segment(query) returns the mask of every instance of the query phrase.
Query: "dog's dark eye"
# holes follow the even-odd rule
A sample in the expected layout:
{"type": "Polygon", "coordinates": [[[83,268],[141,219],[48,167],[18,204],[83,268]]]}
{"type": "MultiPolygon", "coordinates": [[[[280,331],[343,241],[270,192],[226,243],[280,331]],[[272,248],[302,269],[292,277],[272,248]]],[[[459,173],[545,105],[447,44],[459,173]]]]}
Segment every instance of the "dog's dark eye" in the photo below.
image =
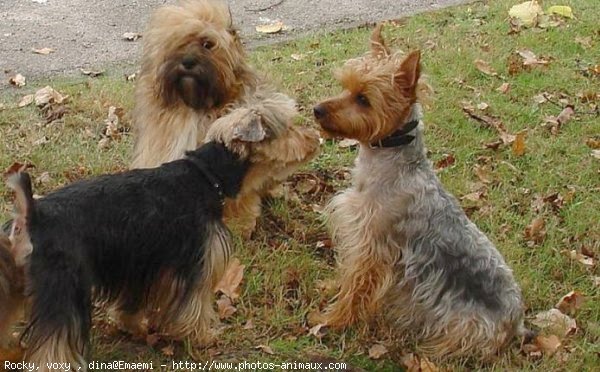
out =
{"type": "Polygon", "coordinates": [[[214,48],[215,44],[213,41],[209,40],[203,40],[202,43],[202,47],[208,50],[210,50],[214,48]]]}
{"type": "Polygon", "coordinates": [[[358,104],[365,107],[369,107],[370,105],[369,101],[367,97],[361,93],[360,93],[356,96],[356,100],[358,104]]]}

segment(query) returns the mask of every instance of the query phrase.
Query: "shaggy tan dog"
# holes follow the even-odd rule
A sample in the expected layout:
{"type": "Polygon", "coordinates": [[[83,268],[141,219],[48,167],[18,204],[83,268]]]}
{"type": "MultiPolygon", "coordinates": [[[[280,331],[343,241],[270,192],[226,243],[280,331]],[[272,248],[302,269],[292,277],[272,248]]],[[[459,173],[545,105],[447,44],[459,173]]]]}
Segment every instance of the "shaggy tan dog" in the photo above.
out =
{"type": "MultiPolygon", "coordinates": [[[[257,112],[266,127],[289,125],[297,114],[294,101],[286,95],[276,92],[247,62],[246,54],[232,22],[229,10],[225,2],[217,0],[184,0],[175,5],[164,6],[154,13],[144,34],[144,48],[141,71],[135,94],[136,101],[133,116],[133,123],[135,131],[135,144],[132,168],[154,167],[166,162],[183,157],[185,151],[193,149],[203,142],[208,129],[216,119],[227,120],[232,127],[240,116],[239,110],[257,112]]],[[[299,166],[315,155],[319,137],[315,134],[305,136],[309,144],[300,144],[292,139],[283,153],[273,153],[261,173],[255,172],[252,177],[247,177],[242,192],[236,200],[226,200],[225,219],[235,218],[234,224],[244,235],[248,235],[255,229],[256,219],[260,213],[260,200],[265,191],[288,176],[299,166]]]]}

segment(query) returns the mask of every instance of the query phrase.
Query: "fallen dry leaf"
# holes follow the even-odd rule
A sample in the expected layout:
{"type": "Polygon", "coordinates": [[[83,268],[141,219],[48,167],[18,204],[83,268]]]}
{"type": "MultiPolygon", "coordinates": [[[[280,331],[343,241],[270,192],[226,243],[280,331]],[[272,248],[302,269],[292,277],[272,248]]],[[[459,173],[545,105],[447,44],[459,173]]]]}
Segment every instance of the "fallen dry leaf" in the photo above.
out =
{"type": "Polygon", "coordinates": [[[444,154],[442,158],[436,162],[435,167],[435,169],[440,170],[446,168],[455,164],[456,160],[453,154],[444,154]]]}
{"type": "Polygon", "coordinates": [[[127,32],[122,35],[122,38],[128,41],[135,41],[142,37],[142,34],[135,32],[127,32]]]}
{"type": "Polygon", "coordinates": [[[379,359],[388,352],[388,350],[384,345],[380,344],[374,344],[369,348],[368,353],[369,358],[377,360],[378,359],[379,359]]]}
{"type": "Polygon", "coordinates": [[[580,36],[578,36],[574,38],[575,42],[581,45],[582,47],[587,48],[592,48],[592,38],[589,36],[584,36],[586,37],[580,36]]]}
{"type": "Polygon", "coordinates": [[[588,256],[575,250],[565,251],[567,250],[561,252],[563,253],[572,260],[574,260],[578,262],[584,266],[590,268],[594,266],[595,265],[595,261],[593,257],[588,256]]]}
{"type": "Polygon", "coordinates": [[[542,104],[548,101],[548,94],[545,92],[533,96],[533,101],[539,105],[540,104],[542,104]]]}
{"type": "Polygon", "coordinates": [[[492,182],[489,176],[489,172],[486,166],[482,166],[477,164],[474,168],[474,172],[480,181],[484,184],[489,184],[492,182]]]}
{"type": "Polygon", "coordinates": [[[484,111],[489,108],[489,106],[486,102],[482,102],[478,104],[477,107],[479,110],[484,111]]]}
{"type": "Polygon", "coordinates": [[[253,329],[255,328],[253,323],[252,319],[248,319],[250,320],[247,320],[243,327],[244,330],[248,330],[253,329]]]}
{"type": "Polygon", "coordinates": [[[42,107],[48,104],[60,104],[66,101],[69,96],[64,96],[49,86],[40,89],[35,92],[34,97],[34,101],[37,107],[42,107]]]}
{"type": "Polygon", "coordinates": [[[274,355],[275,354],[271,347],[267,345],[262,344],[254,347],[256,348],[254,349],[258,349],[270,355],[274,355]]]}
{"type": "Polygon", "coordinates": [[[513,155],[518,156],[522,156],[525,154],[526,150],[525,140],[527,132],[523,131],[516,134],[514,141],[512,144],[512,151],[513,155]]]}
{"type": "Polygon", "coordinates": [[[55,50],[51,48],[43,47],[45,48],[35,49],[36,48],[32,49],[32,51],[33,53],[43,55],[47,55],[51,53],[55,52],[55,50]]]}
{"type": "Polygon", "coordinates": [[[245,266],[241,264],[238,258],[231,259],[224,275],[220,281],[215,288],[215,292],[220,291],[228,297],[233,301],[239,297],[240,293],[240,284],[243,278],[245,266]]]}
{"type": "Polygon", "coordinates": [[[404,355],[401,359],[402,364],[406,367],[407,372],[438,372],[439,368],[425,357],[420,357],[416,354],[410,353],[411,354],[404,355]]]}
{"type": "Polygon", "coordinates": [[[523,65],[526,66],[545,66],[550,62],[548,61],[543,59],[539,59],[532,51],[528,50],[519,50],[518,49],[517,54],[523,58],[523,65]]]}
{"type": "Polygon", "coordinates": [[[283,30],[284,26],[283,22],[279,21],[275,21],[275,22],[267,24],[259,25],[258,24],[255,28],[257,32],[265,34],[272,34],[281,32],[283,30]]]}
{"type": "Polygon", "coordinates": [[[236,312],[237,312],[237,309],[233,306],[230,298],[226,296],[223,296],[217,300],[217,306],[220,320],[221,319],[222,320],[226,319],[230,317],[236,312]]]}
{"type": "Polygon", "coordinates": [[[517,20],[521,26],[526,27],[533,27],[537,24],[539,16],[543,14],[543,9],[536,0],[525,2],[512,6],[509,11],[509,16],[517,20]]]}
{"type": "Polygon", "coordinates": [[[593,151],[592,149],[591,156],[594,157],[596,159],[600,159],[600,150],[596,149],[594,149],[593,151]]]}
{"type": "Polygon", "coordinates": [[[303,59],[304,59],[305,55],[303,54],[292,53],[290,56],[292,60],[299,61],[303,59]]]}
{"type": "Polygon", "coordinates": [[[313,336],[320,340],[324,335],[324,333],[320,330],[326,325],[321,323],[319,324],[317,324],[309,329],[308,334],[313,336]]]}
{"type": "Polygon", "coordinates": [[[52,179],[49,172],[43,172],[42,174],[35,179],[35,183],[44,185],[50,183],[52,179]]]}
{"type": "Polygon", "coordinates": [[[535,318],[531,320],[531,323],[543,330],[549,333],[556,334],[562,337],[574,334],[577,330],[576,320],[564,314],[557,309],[551,309],[546,311],[536,314],[535,318]]]}
{"type": "Polygon", "coordinates": [[[34,96],[33,94],[29,94],[22,97],[23,98],[19,101],[18,106],[19,108],[27,106],[34,102],[34,96]]]}
{"type": "Polygon", "coordinates": [[[506,82],[504,82],[495,90],[503,94],[505,94],[509,92],[510,88],[510,84],[506,82]]]}
{"type": "Polygon", "coordinates": [[[594,276],[593,278],[592,276],[592,281],[596,287],[600,287],[600,276],[594,276]]]}
{"type": "Polygon", "coordinates": [[[9,83],[17,87],[22,87],[26,85],[26,78],[21,74],[17,73],[17,74],[9,79],[9,83]]]}
{"type": "Polygon", "coordinates": [[[488,62],[485,61],[480,59],[476,59],[474,62],[475,67],[481,72],[489,76],[496,76],[498,75],[496,71],[490,66],[488,62]]]}
{"type": "Polygon", "coordinates": [[[561,126],[568,122],[571,118],[574,113],[575,113],[574,108],[572,105],[567,105],[556,118],[557,121],[561,126]]]}
{"type": "Polygon", "coordinates": [[[559,337],[555,335],[550,335],[547,337],[541,335],[534,338],[534,342],[543,353],[547,355],[553,355],[560,348],[561,344],[559,337]]]}
{"type": "Polygon", "coordinates": [[[575,315],[576,311],[582,306],[585,301],[585,296],[581,292],[577,291],[570,291],[567,295],[563,296],[555,306],[559,310],[564,314],[571,315],[571,316],[575,315]]]}
{"type": "Polygon", "coordinates": [[[537,245],[543,242],[544,238],[545,238],[546,232],[544,228],[545,224],[544,217],[538,216],[525,228],[524,233],[524,238],[529,246],[537,245]]]}

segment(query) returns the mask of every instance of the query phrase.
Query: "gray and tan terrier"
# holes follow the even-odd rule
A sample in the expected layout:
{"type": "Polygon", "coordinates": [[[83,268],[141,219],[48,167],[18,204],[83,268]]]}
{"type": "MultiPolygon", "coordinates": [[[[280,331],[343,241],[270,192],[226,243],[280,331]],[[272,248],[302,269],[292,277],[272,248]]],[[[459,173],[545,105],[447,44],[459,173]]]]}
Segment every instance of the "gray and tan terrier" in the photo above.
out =
{"type": "Polygon", "coordinates": [[[327,208],[330,230],[338,256],[340,292],[325,313],[325,324],[334,327],[344,327],[358,321],[367,322],[382,318],[400,333],[416,333],[421,352],[435,357],[470,355],[492,357],[517,334],[521,332],[523,312],[520,289],[502,256],[486,236],[468,218],[455,198],[445,190],[436,176],[426,155],[423,137],[422,113],[418,98],[422,85],[420,81],[420,51],[415,51],[405,56],[400,53],[391,53],[384,43],[379,25],[371,36],[371,51],[365,56],[347,61],[337,75],[344,89],[342,93],[315,106],[314,115],[324,131],[331,135],[359,140],[360,147],[353,174],[352,186],[334,197],[327,208]]]}

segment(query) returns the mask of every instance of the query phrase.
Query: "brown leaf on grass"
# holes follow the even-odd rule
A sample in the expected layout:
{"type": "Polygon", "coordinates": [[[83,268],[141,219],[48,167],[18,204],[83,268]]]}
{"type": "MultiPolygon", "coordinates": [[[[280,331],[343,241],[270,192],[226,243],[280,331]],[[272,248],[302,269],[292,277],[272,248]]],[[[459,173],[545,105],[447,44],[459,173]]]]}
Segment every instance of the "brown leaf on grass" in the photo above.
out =
{"type": "Polygon", "coordinates": [[[474,62],[475,67],[481,72],[489,76],[496,76],[498,75],[494,68],[490,66],[488,62],[485,61],[480,59],[476,59],[474,62]]]}
{"type": "Polygon", "coordinates": [[[522,62],[518,55],[511,53],[507,58],[507,65],[508,75],[513,76],[521,72],[525,69],[525,67],[522,62]]]}
{"type": "Polygon", "coordinates": [[[231,259],[224,275],[220,281],[215,288],[215,292],[221,292],[231,299],[233,301],[239,297],[240,293],[240,285],[243,278],[245,266],[241,264],[238,258],[231,259]]]}
{"type": "Polygon", "coordinates": [[[456,160],[453,154],[444,154],[444,155],[441,159],[436,162],[435,167],[436,170],[441,170],[455,164],[456,160]]]}
{"type": "Polygon", "coordinates": [[[51,48],[45,47],[43,48],[35,49],[37,48],[32,49],[32,52],[36,54],[45,55],[47,55],[54,52],[55,50],[51,48]]]}
{"type": "Polygon", "coordinates": [[[525,140],[527,132],[523,131],[516,134],[514,142],[512,144],[512,151],[513,155],[518,156],[522,156],[525,154],[526,150],[525,140]]]}
{"type": "Polygon", "coordinates": [[[535,318],[531,320],[531,323],[548,333],[560,335],[558,337],[563,337],[577,333],[577,325],[575,320],[567,315],[564,314],[557,309],[551,309],[546,311],[536,314],[535,318]]]}
{"type": "Polygon", "coordinates": [[[539,105],[544,103],[548,101],[548,98],[549,94],[545,92],[543,92],[534,96],[533,97],[533,101],[539,105]]]}
{"type": "Polygon", "coordinates": [[[581,306],[582,306],[586,299],[582,293],[578,291],[570,291],[567,295],[563,296],[555,306],[559,310],[564,314],[573,316],[581,306]]]}
{"type": "Polygon", "coordinates": [[[571,118],[575,112],[574,110],[574,106],[570,105],[567,105],[561,112],[556,118],[556,119],[560,126],[561,126],[567,123],[571,118]]]}
{"type": "Polygon", "coordinates": [[[169,345],[162,348],[161,351],[164,356],[170,357],[174,356],[175,351],[173,345],[169,345]]]}
{"type": "Polygon", "coordinates": [[[591,156],[596,159],[600,159],[600,150],[596,149],[591,151],[591,156]]]}
{"type": "Polygon", "coordinates": [[[493,129],[500,133],[506,132],[506,128],[502,121],[498,118],[490,115],[477,113],[474,108],[467,103],[463,103],[462,110],[471,118],[475,120],[480,123],[484,127],[493,129]]]}
{"type": "Polygon", "coordinates": [[[34,97],[34,101],[37,107],[42,107],[48,104],[61,104],[67,100],[68,96],[64,96],[49,86],[40,89],[35,92],[34,97]]]}
{"type": "Polygon", "coordinates": [[[223,296],[217,300],[217,304],[219,317],[222,320],[226,319],[230,317],[236,312],[237,312],[237,309],[233,306],[230,298],[226,296],[223,296]]]}
{"type": "Polygon", "coordinates": [[[441,370],[434,364],[425,357],[419,357],[418,355],[411,353],[403,356],[401,359],[402,364],[406,367],[407,372],[437,372],[441,370]]]}
{"type": "Polygon", "coordinates": [[[528,246],[538,245],[543,242],[546,234],[545,228],[544,230],[545,222],[542,216],[538,216],[525,228],[524,233],[524,238],[526,241],[528,246]]]}
{"type": "Polygon", "coordinates": [[[318,187],[318,181],[313,178],[304,178],[302,179],[301,179],[296,183],[295,188],[299,193],[304,194],[311,193],[317,191],[318,187]]]}
{"type": "Polygon", "coordinates": [[[464,200],[474,202],[478,202],[482,199],[486,197],[486,193],[485,189],[466,194],[461,197],[460,196],[460,200],[464,200]]]}
{"type": "Polygon", "coordinates": [[[600,276],[596,276],[592,277],[592,279],[593,284],[597,287],[600,287],[600,276]]]}
{"type": "Polygon", "coordinates": [[[19,101],[18,106],[20,108],[27,106],[34,102],[34,96],[33,94],[29,94],[22,97],[23,98],[19,101]]]}
{"type": "Polygon", "coordinates": [[[247,320],[243,327],[244,330],[250,330],[255,328],[254,324],[253,323],[252,319],[248,319],[250,320],[247,320]]]}
{"type": "Polygon", "coordinates": [[[55,120],[57,120],[61,118],[69,111],[67,107],[63,104],[48,104],[42,108],[46,122],[46,123],[50,123],[55,120]]]}
{"type": "Polygon", "coordinates": [[[594,267],[596,263],[594,258],[590,256],[588,256],[580,252],[577,252],[577,250],[565,250],[560,252],[564,254],[570,259],[578,262],[584,266],[590,268],[594,267]]]}
{"type": "Polygon", "coordinates": [[[374,344],[369,348],[368,353],[369,358],[377,360],[378,359],[379,359],[388,352],[388,350],[384,345],[380,344],[374,344]]]}
{"type": "Polygon", "coordinates": [[[16,75],[12,77],[8,80],[10,84],[15,86],[18,87],[22,87],[26,85],[26,78],[21,74],[17,73],[16,75]]]}
{"type": "Polygon", "coordinates": [[[538,58],[532,51],[526,49],[524,50],[518,50],[517,53],[523,60],[522,62],[524,66],[545,66],[550,62],[547,60],[538,58]]]}
{"type": "Polygon", "coordinates": [[[503,94],[505,94],[509,92],[510,88],[510,84],[506,82],[504,82],[495,90],[503,94]]]}
{"type": "Polygon", "coordinates": [[[38,184],[44,185],[49,184],[52,180],[52,179],[49,172],[43,172],[42,174],[35,179],[35,183],[38,184]]]}
{"type": "MultiPolygon", "coordinates": [[[[590,138],[586,139],[585,144],[590,148],[593,150],[595,150],[600,149],[600,137],[596,137],[594,138],[590,138]]],[[[571,187],[573,187],[572,185],[571,187]]]]}
{"type": "Polygon", "coordinates": [[[559,337],[555,335],[550,335],[546,337],[542,335],[535,337],[534,341],[538,348],[546,355],[553,355],[560,348],[561,344],[559,337]]]}
{"type": "Polygon", "coordinates": [[[321,331],[324,326],[325,328],[325,324],[319,323],[309,329],[308,334],[313,336],[320,340],[324,335],[325,334],[321,331]]]}
{"type": "Polygon", "coordinates": [[[270,355],[274,355],[275,353],[270,346],[262,344],[254,347],[254,348],[262,351],[270,355]]]}
{"type": "Polygon", "coordinates": [[[489,184],[492,182],[489,176],[489,172],[488,168],[484,165],[478,165],[478,164],[474,166],[474,172],[480,181],[484,184],[489,184]]]}

